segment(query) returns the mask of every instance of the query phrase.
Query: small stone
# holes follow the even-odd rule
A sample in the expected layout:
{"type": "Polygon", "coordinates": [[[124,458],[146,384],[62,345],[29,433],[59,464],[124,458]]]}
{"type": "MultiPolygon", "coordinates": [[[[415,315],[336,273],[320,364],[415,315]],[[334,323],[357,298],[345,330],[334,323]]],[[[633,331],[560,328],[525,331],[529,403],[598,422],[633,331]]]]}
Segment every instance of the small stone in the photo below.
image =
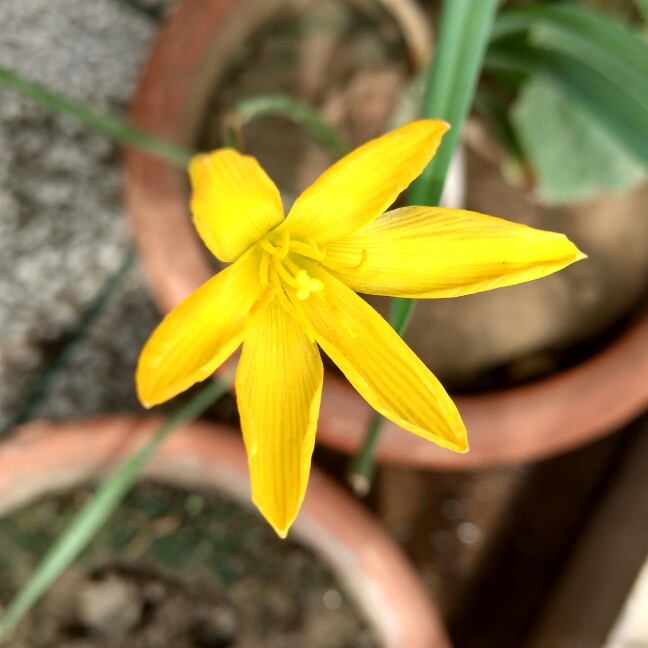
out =
{"type": "Polygon", "coordinates": [[[464,507],[462,502],[456,499],[449,498],[443,501],[441,505],[441,512],[444,517],[449,520],[457,520],[463,517],[464,511],[464,507]]]}
{"type": "Polygon", "coordinates": [[[342,598],[339,592],[335,589],[329,589],[324,593],[323,597],[323,601],[326,608],[330,610],[334,611],[339,609],[342,603],[342,598]]]}
{"type": "Polygon", "coordinates": [[[79,618],[83,625],[87,627],[91,633],[103,635],[123,635],[132,629],[139,623],[142,613],[142,601],[135,586],[116,576],[110,576],[102,580],[90,583],[82,592],[79,599],[79,618]]]}
{"type": "Polygon", "coordinates": [[[468,522],[463,522],[457,529],[457,536],[462,543],[467,544],[475,544],[481,539],[482,533],[480,528],[475,524],[468,522]]]}

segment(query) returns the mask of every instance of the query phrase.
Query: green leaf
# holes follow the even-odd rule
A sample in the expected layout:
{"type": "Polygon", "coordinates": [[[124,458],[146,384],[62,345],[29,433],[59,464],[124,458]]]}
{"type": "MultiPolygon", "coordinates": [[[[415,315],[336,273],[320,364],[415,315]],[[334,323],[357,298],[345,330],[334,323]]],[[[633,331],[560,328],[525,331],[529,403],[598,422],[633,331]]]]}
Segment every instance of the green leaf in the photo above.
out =
{"type": "Polygon", "coordinates": [[[642,15],[642,17],[645,23],[648,23],[648,0],[636,0],[636,3],[638,8],[642,15]]]}
{"type": "Polygon", "coordinates": [[[10,604],[5,613],[0,619],[0,646],[4,641],[10,632],[49,587],[88,545],[99,529],[118,506],[136,479],[141,469],[168,435],[176,428],[193,420],[206,411],[212,403],[226,392],[232,381],[232,377],[228,375],[225,381],[217,382],[209,382],[183,407],[167,419],[151,437],[130,457],[123,462],[97,489],[93,497],[74,518],[66,530],[56,540],[54,544],[39,564],[27,583],[10,604]]]}
{"type": "MultiPolygon", "coordinates": [[[[409,204],[437,205],[440,200],[447,171],[458,142],[463,124],[472,104],[489,37],[499,0],[443,0],[436,52],[429,68],[422,113],[423,118],[445,118],[453,128],[445,137],[434,159],[410,188],[407,198],[409,204]]],[[[378,440],[382,417],[376,413],[372,420],[352,468],[351,483],[369,486],[373,472],[375,448],[378,440]]],[[[412,313],[413,303],[411,299],[392,299],[391,323],[399,335],[403,334],[412,313]]],[[[414,86],[412,93],[417,91],[414,86]]]]}
{"type": "Polygon", "coordinates": [[[492,69],[517,70],[552,80],[557,84],[597,120],[599,127],[606,130],[638,161],[648,168],[648,122],[645,108],[636,98],[584,63],[564,54],[541,48],[531,47],[516,43],[514,48],[500,47],[492,47],[489,51],[486,62],[492,69]]]}
{"type": "MultiPolygon", "coordinates": [[[[588,41],[591,46],[616,57],[645,77],[648,73],[648,46],[630,28],[608,15],[570,3],[536,4],[503,12],[497,19],[492,31],[491,44],[541,26],[548,26],[563,34],[577,37],[582,41],[588,41]]],[[[648,0],[641,0],[647,4],[648,0]]]]}
{"type": "Polygon", "coordinates": [[[328,148],[340,158],[350,152],[350,147],[338,134],[333,128],[326,124],[312,107],[304,102],[282,94],[270,94],[252,97],[241,100],[235,107],[230,119],[234,118],[236,125],[243,125],[254,119],[268,115],[281,116],[303,126],[310,131],[317,140],[328,148]]]}
{"type": "MultiPolygon", "coordinates": [[[[578,32],[549,24],[542,24],[530,28],[529,39],[532,44],[557,52],[562,52],[587,65],[630,94],[648,110],[648,70],[644,70],[640,65],[631,64],[615,51],[608,48],[578,32]]],[[[648,61],[648,46],[643,51],[642,58],[648,61]]],[[[629,35],[628,39],[634,38],[629,35]]]]}
{"type": "MultiPolygon", "coordinates": [[[[446,135],[434,158],[419,177],[412,184],[407,196],[407,204],[422,205],[437,205],[440,201],[447,172],[458,143],[462,128],[472,104],[487,45],[499,0],[480,0],[479,4],[468,0],[445,0],[442,7],[436,52],[430,65],[421,115],[426,118],[441,118],[448,121],[452,128],[446,135]]],[[[401,334],[405,331],[413,306],[412,300],[398,299],[393,302],[392,317],[396,330],[401,334]]]]}
{"type": "Polygon", "coordinates": [[[446,119],[453,127],[445,137],[435,157],[421,175],[412,185],[408,194],[409,204],[437,205],[442,193],[444,179],[458,142],[464,121],[471,107],[485,52],[499,0],[445,0],[440,21],[437,48],[431,64],[422,113],[424,117],[446,119]]]}
{"type": "Polygon", "coordinates": [[[638,183],[645,175],[642,168],[607,131],[601,128],[598,121],[594,118],[576,102],[556,83],[547,79],[533,78],[524,88],[512,112],[512,119],[523,147],[537,175],[539,196],[546,204],[565,203],[590,199],[604,191],[628,189],[638,183]]]}
{"type": "Polygon", "coordinates": [[[14,71],[0,65],[0,82],[54,112],[70,116],[91,128],[105,134],[126,145],[131,145],[160,157],[177,166],[186,167],[193,153],[169,142],[158,138],[132,125],[114,117],[104,114],[85,105],[74,101],[44,86],[25,77],[14,71]]]}

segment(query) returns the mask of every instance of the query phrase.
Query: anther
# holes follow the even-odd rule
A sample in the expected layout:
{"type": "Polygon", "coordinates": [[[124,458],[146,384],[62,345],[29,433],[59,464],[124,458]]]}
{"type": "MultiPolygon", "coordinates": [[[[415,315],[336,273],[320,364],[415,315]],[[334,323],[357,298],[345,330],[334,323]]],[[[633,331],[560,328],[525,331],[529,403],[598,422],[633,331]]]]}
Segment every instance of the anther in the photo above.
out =
{"type": "Polygon", "coordinates": [[[312,292],[318,292],[323,290],[323,283],[317,279],[311,278],[305,270],[300,270],[295,277],[297,284],[297,288],[296,295],[297,299],[302,301],[308,298],[312,292]]]}

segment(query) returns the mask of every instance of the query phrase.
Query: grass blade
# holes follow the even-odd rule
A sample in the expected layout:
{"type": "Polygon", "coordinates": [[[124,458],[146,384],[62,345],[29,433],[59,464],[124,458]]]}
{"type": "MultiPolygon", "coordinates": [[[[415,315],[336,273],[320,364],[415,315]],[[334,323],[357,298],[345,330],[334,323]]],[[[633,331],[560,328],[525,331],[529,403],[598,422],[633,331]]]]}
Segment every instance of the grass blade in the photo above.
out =
{"type": "Polygon", "coordinates": [[[570,3],[559,4],[538,4],[518,8],[504,12],[497,19],[493,27],[491,42],[495,43],[542,25],[548,25],[564,34],[576,35],[582,40],[586,40],[601,51],[612,54],[646,78],[648,74],[648,46],[630,29],[622,23],[607,15],[570,3]]]}
{"type": "Polygon", "coordinates": [[[193,154],[192,152],[160,139],[134,126],[116,118],[102,113],[65,97],[0,65],[0,82],[49,109],[55,112],[73,117],[87,126],[112,138],[123,144],[137,147],[164,159],[171,163],[184,168],[188,163],[193,154]]]}
{"type": "MultiPolygon", "coordinates": [[[[423,117],[445,119],[452,125],[452,129],[445,137],[435,157],[422,174],[411,186],[407,198],[409,204],[438,205],[442,194],[445,177],[458,142],[463,124],[472,104],[491,29],[498,5],[498,0],[445,0],[442,6],[437,48],[430,67],[422,113],[423,117]]],[[[360,486],[360,493],[367,494],[374,471],[374,455],[383,418],[379,414],[375,414],[365,435],[362,446],[353,461],[350,469],[349,480],[352,486],[360,486]]],[[[390,318],[391,323],[400,336],[404,333],[412,313],[414,301],[410,299],[396,298],[392,300],[390,318]]]]}
{"type": "MultiPolygon", "coordinates": [[[[445,137],[435,157],[411,187],[406,198],[410,205],[436,205],[440,201],[447,172],[459,140],[463,123],[471,107],[488,40],[498,5],[498,0],[483,0],[477,4],[469,0],[445,0],[439,28],[439,38],[436,52],[430,68],[422,113],[424,117],[445,119],[452,125],[452,129],[445,137]]],[[[414,303],[411,299],[397,298],[392,301],[390,318],[393,326],[401,334],[405,331],[414,303]]]]}
{"type": "Polygon", "coordinates": [[[460,136],[462,126],[471,106],[486,47],[498,4],[497,0],[485,0],[475,3],[470,0],[446,0],[443,6],[439,31],[439,39],[436,53],[432,62],[422,114],[427,118],[441,118],[451,123],[452,129],[446,136],[435,157],[418,179],[413,183],[408,194],[408,204],[434,205],[439,203],[443,188],[443,182],[460,136]]]}
{"type": "Polygon", "coordinates": [[[280,116],[301,125],[311,132],[320,143],[327,147],[338,157],[342,157],[350,151],[350,147],[338,134],[334,129],[324,122],[313,108],[304,102],[282,94],[270,94],[248,98],[239,102],[227,120],[228,131],[236,136],[243,125],[254,119],[265,116],[280,116]]]}
{"type": "Polygon", "coordinates": [[[30,580],[11,603],[4,615],[0,620],[0,645],[6,640],[9,633],[56,579],[78,556],[89,543],[99,529],[122,500],[136,479],[141,469],[162,442],[174,429],[195,419],[208,409],[211,404],[228,390],[229,385],[227,381],[208,383],[182,408],[172,415],[136,453],[126,460],[98,487],[91,501],[82,508],[37,567],[30,580]]]}
{"type": "Polygon", "coordinates": [[[648,168],[648,123],[645,109],[634,97],[610,82],[607,78],[583,63],[563,54],[541,48],[526,46],[517,43],[514,48],[492,48],[486,59],[486,65],[494,69],[514,70],[543,75],[557,83],[597,120],[600,126],[611,134],[635,159],[648,168]]]}

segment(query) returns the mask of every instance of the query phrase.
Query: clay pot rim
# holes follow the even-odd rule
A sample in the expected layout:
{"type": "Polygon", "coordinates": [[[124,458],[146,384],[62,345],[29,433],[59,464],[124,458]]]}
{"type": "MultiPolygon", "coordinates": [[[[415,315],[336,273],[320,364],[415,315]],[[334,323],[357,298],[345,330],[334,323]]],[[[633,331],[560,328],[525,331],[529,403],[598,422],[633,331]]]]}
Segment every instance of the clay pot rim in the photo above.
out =
{"type": "MultiPolygon", "coordinates": [[[[338,485],[314,467],[301,512],[290,533],[290,537],[308,546],[330,567],[384,644],[395,648],[401,646],[450,648],[444,628],[436,609],[409,562],[376,519],[338,485]]],[[[64,491],[95,480],[130,455],[157,430],[164,418],[123,415],[103,417],[60,423],[38,421],[25,425],[0,444],[0,516],[49,493],[64,491]]],[[[144,468],[140,476],[179,487],[221,490],[245,505],[251,506],[246,452],[237,431],[220,424],[199,421],[182,426],[166,439],[144,468]]]]}
{"type": "MultiPolygon", "coordinates": [[[[599,353],[564,371],[525,385],[472,395],[461,395],[455,399],[469,432],[471,451],[463,455],[452,454],[389,423],[384,426],[376,454],[380,461],[453,470],[485,468],[541,459],[586,444],[622,426],[640,413],[648,404],[648,315],[644,315],[599,353]]],[[[160,309],[165,313],[212,275],[205,252],[190,223],[183,174],[140,151],[126,151],[125,200],[147,278],[160,309]]],[[[214,33],[226,20],[239,37],[245,36],[233,0],[213,0],[201,3],[184,2],[163,28],[141,77],[132,108],[132,117],[141,128],[185,145],[196,115],[195,102],[206,95],[204,80],[209,77],[208,55],[213,55],[214,33]]],[[[358,449],[370,416],[370,408],[344,381],[329,372],[326,379],[317,441],[347,453],[358,449]]]]}

